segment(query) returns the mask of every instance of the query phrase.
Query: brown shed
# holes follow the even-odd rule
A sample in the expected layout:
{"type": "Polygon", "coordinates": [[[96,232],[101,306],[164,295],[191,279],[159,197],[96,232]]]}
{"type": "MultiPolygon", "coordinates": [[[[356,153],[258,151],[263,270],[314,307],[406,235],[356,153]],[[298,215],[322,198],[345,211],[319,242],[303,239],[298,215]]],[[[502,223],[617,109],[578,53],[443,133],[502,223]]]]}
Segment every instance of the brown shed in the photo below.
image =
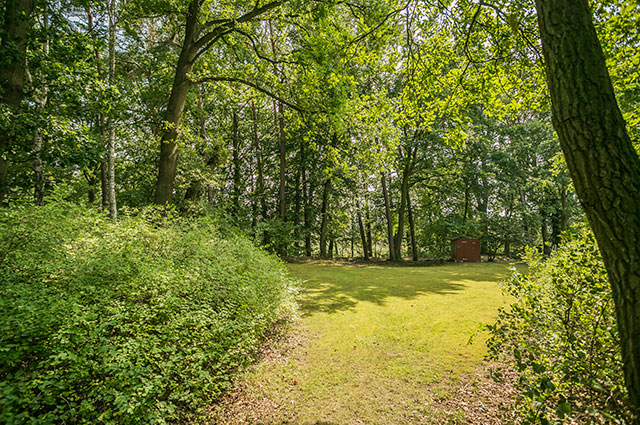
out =
{"type": "Polygon", "coordinates": [[[481,259],[481,243],[479,239],[468,238],[464,237],[460,237],[452,240],[452,258],[459,262],[479,262],[481,259]]]}

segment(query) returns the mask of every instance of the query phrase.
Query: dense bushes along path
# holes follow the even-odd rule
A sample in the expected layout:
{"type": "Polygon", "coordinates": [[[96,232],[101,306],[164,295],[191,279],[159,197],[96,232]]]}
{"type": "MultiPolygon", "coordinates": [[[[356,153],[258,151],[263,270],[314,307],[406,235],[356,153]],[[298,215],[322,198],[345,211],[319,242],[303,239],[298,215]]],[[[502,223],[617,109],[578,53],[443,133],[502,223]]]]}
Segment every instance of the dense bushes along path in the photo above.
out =
{"type": "Polygon", "coordinates": [[[312,424],[407,424],[442,423],[481,423],[469,415],[484,414],[483,423],[487,423],[501,394],[488,401],[492,391],[486,391],[486,380],[476,374],[486,351],[483,334],[476,335],[473,344],[468,344],[470,337],[485,323],[492,323],[499,307],[507,304],[498,282],[510,274],[506,264],[458,264],[428,267],[352,266],[312,264],[291,264],[290,271],[302,280],[301,317],[292,337],[282,343],[261,362],[250,368],[238,391],[228,398],[222,412],[213,413],[212,423],[312,424]],[[472,394],[465,400],[455,400],[465,394],[480,391],[485,388],[485,395],[472,394]],[[477,406],[469,406],[469,399],[477,406]]]}
{"type": "Polygon", "coordinates": [[[181,422],[201,413],[197,408],[209,404],[229,387],[233,374],[252,360],[256,348],[292,303],[290,280],[282,264],[242,237],[221,234],[216,224],[205,218],[191,220],[147,210],[131,216],[123,215],[117,224],[106,219],[101,213],[63,202],[35,208],[0,210],[0,395],[0,424],[159,424],[181,422]]]}

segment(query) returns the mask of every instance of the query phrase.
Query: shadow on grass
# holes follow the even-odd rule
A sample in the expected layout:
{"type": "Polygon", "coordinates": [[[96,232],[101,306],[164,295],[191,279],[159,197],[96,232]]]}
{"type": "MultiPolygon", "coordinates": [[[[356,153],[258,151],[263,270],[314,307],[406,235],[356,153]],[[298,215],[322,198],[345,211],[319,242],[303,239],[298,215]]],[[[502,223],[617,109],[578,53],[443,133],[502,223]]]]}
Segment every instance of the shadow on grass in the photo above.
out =
{"type": "Polygon", "coordinates": [[[381,305],[390,297],[412,299],[425,294],[454,294],[465,289],[469,282],[497,281],[506,275],[494,268],[478,267],[467,267],[456,265],[424,268],[419,266],[415,268],[377,265],[368,267],[349,267],[318,265],[304,265],[296,269],[295,275],[304,280],[302,296],[299,302],[302,313],[306,315],[318,312],[331,313],[353,309],[360,302],[369,302],[381,305]]]}

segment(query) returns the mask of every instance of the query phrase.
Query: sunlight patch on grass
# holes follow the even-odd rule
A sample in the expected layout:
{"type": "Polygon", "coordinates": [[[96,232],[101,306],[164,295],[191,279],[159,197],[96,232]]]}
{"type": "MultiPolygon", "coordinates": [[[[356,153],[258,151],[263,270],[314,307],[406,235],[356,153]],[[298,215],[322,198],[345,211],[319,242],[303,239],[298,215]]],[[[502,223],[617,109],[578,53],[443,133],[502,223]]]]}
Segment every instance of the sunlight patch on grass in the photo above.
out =
{"type": "Polygon", "coordinates": [[[298,330],[307,336],[305,345],[296,348],[288,358],[276,363],[259,363],[250,369],[246,377],[261,397],[271,398],[291,424],[349,424],[353,423],[388,424],[428,423],[437,419],[439,413],[431,407],[434,398],[446,398],[461,375],[470,372],[479,365],[486,351],[483,333],[475,336],[473,345],[467,343],[483,323],[489,323],[495,318],[498,307],[507,303],[497,283],[510,274],[507,264],[455,264],[431,267],[331,266],[312,264],[290,264],[291,273],[303,281],[300,301],[301,317],[298,330]]]}

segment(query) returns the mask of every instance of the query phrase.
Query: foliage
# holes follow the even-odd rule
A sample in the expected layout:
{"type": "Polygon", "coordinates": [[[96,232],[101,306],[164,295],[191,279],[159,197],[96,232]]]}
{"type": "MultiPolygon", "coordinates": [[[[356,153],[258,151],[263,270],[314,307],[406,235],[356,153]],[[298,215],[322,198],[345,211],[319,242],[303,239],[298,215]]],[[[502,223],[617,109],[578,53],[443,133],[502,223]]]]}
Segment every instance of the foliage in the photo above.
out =
{"type": "Polygon", "coordinates": [[[0,211],[0,268],[2,297],[0,305],[0,422],[8,424],[29,423],[160,423],[171,422],[194,414],[229,386],[234,372],[248,363],[262,339],[274,323],[291,309],[292,283],[279,262],[256,248],[246,239],[236,236],[220,237],[215,223],[207,219],[179,219],[169,212],[165,217],[152,210],[144,210],[135,215],[128,214],[117,225],[96,212],[66,202],[52,202],[43,208],[16,208],[0,211]]]}
{"type": "Polygon", "coordinates": [[[518,377],[517,386],[520,396],[518,407],[526,423],[559,423],[570,418],[581,423],[633,423],[629,413],[624,385],[618,335],[611,292],[606,273],[593,234],[583,230],[558,248],[546,261],[534,250],[528,251],[529,274],[514,273],[505,283],[505,291],[516,299],[510,308],[501,311],[495,324],[490,326],[491,336],[488,342],[492,357],[508,360],[517,371],[518,377]]]}

